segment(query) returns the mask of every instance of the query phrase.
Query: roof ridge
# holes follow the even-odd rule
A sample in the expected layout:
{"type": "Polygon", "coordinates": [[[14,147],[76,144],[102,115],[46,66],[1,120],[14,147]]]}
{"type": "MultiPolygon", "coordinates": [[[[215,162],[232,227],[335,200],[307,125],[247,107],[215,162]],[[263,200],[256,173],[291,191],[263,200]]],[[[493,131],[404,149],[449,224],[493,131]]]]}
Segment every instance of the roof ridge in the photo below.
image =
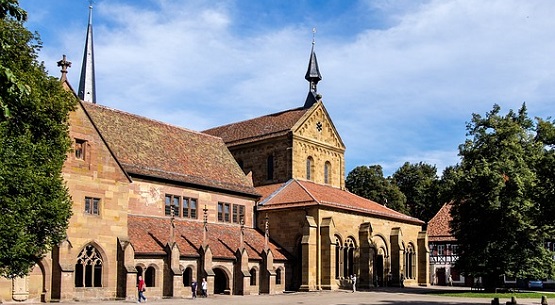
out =
{"type": "Polygon", "coordinates": [[[149,118],[145,116],[136,114],[122,110],[111,107],[105,105],[101,105],[97,104],[87,103],[88,106],[103,108],[109,111],[137,118],[142,120],[147,121],[153,122],[158,124],[175,128],[192,133],[211,137],[220,139],[220,137],[215,136],[199,131],[180,126],[170,123],[155,119],[149,118]]]}
{"type": "Polygon", "coordinates": [[[257,117],[252,118],[234,122],[222,125],[216,126],[205,130],[202,132],[205,132],[216,129],[221,128],[227,127],[232,125],[236,125],[242,123],[259,119],[261,118],[273,116],[281,114],[288,112],[300,110],[306,110],[302,107],[295,107],[297,108],[293,108],[277,112],[259,116],[257,117]]]}
{"type": "MultiPolygon", "coordinates": [[[[321,203],[307,188],[300,183],[298,179],[295,179],[295,180],[300,187],[305,190],[305,191],[319,206],[321,203]]],[[[306,181],[311,183],[316,184],[316,183],[309,180],[306,180],[306,181]]],[[[305,181],[304,179],[303,181],[305,181]]]]}
{"type": "Polygon", "coordinates": [[[284,183],[268,196],[262,201],[257,205],[263,206],[267,201],[268,201],[274,197],[286,187],[291,183],[293,179],[290,179],[284,183]]]}

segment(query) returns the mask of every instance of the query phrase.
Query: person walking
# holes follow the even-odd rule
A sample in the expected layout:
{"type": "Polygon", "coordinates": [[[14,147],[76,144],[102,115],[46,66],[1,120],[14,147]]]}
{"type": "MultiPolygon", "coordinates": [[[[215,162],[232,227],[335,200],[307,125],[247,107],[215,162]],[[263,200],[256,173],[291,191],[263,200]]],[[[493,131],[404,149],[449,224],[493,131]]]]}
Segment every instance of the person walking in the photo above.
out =
{"type": "Polygon", "coordinates": [[[145,290],[146,292],[146,287],[145,282],[142,277],[143,276],[139,276],[138,279],[138,286],[137,284],[138,292],[138,299],[137,303],[143,302],[142,301],[142,300],[147,301],[147,299],[144,295],[145,290]]]}
{"type": "Polygon", "coordinates": [[[449,286],[453,286],[453,280],[451,274],[450,274],[448,278],[448,280],[449,286]]]}
{"type": "Polygon", "coordinates": [[[207,298],[208,294],[207,296],[207,283],[206,278],[203,278],[203,280],[201,284],[202,294],[203,297],[206,298],[207,298]]]}
{"type": "Polygon", "coordinates": [[[197,285],[198,287],[196,280],[197,279],[192,279],[191,288],[192,294],[192,298],[195,299],[196,299],[197,295],[197,285]]]}

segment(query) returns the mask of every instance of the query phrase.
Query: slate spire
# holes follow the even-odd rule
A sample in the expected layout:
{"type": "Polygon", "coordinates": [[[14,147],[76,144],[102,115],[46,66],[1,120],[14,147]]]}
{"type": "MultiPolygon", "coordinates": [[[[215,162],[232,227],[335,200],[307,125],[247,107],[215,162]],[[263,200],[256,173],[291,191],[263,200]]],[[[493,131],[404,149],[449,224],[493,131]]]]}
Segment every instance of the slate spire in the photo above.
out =
{"type": "Polygon", "coordinates": [[[307,98],[305,102],[304,108],[308,108],[322,98],[317,92],[317,84],[322,78],[319,68],[316,56],[314,49],[315,43],[314,35],[317,30],[313,29],[313,34],[312,47],[308,67],[305,78],[309,83],[309,92],[307,98]]]}
{"type": "Polygon", "coordinates": [[[82,100],[88,102],[96,103],[95,81],[94,62],[93,34],[92,22],[92,0],[89,9],[89,16],[87,32],[84,52],[81,73],[78,93],[78,97],[82,100]]]}

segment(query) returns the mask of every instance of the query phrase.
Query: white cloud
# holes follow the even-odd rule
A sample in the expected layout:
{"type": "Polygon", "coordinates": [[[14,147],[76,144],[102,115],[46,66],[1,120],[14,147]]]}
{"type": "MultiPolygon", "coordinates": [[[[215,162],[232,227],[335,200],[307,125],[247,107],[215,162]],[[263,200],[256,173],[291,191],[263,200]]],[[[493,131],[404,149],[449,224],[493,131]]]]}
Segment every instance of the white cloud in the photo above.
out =
{"type": "MultiPolygon", "coordinates": [[[[526,100],[531,115],[546,117],[553,114],[553,99],[555,95],[555,44],[555,3],[551,1],[490,0],[372,1],[361,1],[359,15],[347,20],[335,20],[333,15],[319,16],[318,29],[326,29],[326,25],[343,26],[346,37],[329,36],[318,30],[316,50],[324,80],[318,85],[326,106],[347,147],[347,172],[357,165],[382,163],[384,169],[395,170],[406,161],[436,164],[439,171],[457,161],[457,146],[464,140],[465,124],[473,113],[485,113],[497,102],[505,110],[518,108],[526,100]],[[380,14],[381,24],[373,24],[368,14],[380,14]],[[352,32],[348,22],[363,22],[355,27],[360,32],[352,32]]],[[[304,77],[310,49],[311,32],[305,21],[259,26],[267,31],[241,32],[237,25],[250,22],[238,18],[236,1],[151,1],[146,7],[132,2],[102,1],[95,9],[95,48],[99,103],[198,130],[303,105],[308,88],[304,77]]],[[[48,63],[58,61],[63,50],[74,63],[70,78],[76,88],[85,29],[85,25],[70,27],[60,33],[62,45],[47,45],[40,57],[48,63]]],[[[279,8],[271,5],[266,10],[279,8]]]]}

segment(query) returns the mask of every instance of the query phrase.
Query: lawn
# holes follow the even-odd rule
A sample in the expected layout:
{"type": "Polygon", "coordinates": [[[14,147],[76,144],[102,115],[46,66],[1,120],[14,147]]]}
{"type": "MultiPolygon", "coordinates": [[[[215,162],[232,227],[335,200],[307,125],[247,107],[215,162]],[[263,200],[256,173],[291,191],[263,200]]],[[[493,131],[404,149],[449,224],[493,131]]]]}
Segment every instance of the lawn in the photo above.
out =
{"type": "Polygon", "coordinates": [[[479,298],[490,298],[492,299],[497,297],[501,299],[510,298],[514,296],[518,299],[541,299],[542,296],[546,296],[548,300],[551,299],[555,299],[555,295],[550,292],[516,292],[496,293],[492,293],[464,291],[459,292],[453,291],[448,291],[443,292],[439,291],[433,291],[428,294],[437,295],[458,297],[479,298]]]}

